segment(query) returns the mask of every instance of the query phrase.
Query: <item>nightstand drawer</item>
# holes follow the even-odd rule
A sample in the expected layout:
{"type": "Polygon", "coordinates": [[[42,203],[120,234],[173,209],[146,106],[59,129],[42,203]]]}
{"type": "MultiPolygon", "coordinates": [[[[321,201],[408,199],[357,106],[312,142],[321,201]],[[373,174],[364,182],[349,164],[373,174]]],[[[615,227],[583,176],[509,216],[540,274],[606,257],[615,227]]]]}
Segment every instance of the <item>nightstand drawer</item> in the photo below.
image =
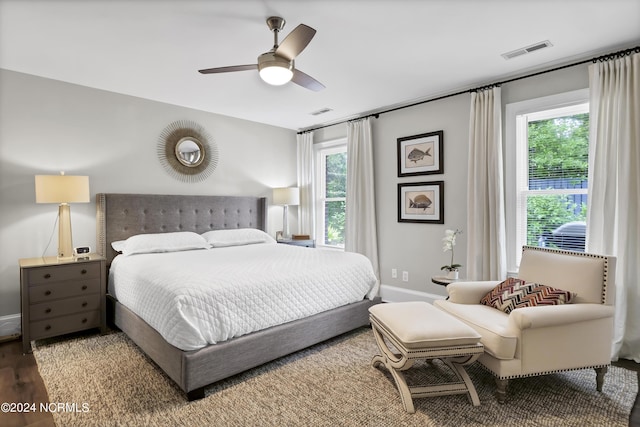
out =
{"type": "Polygon", "coordinates": [[[79,264],[61,265],[42,267],[29,270],[27,281],[29,286],[62,281],[99,278],[100,274],[101,268],[99,263],[77,263],[79,264]]]}
{"type": "Polygon", "coordinates": [[[96,294],[100,292],[100,279],[91,279],[89,280],[81,280],[77,281],[56,283],[49,285],[31,286],[28,291],[29,293],[30,304],[39,303],[58,299],[92,294],[96,294]]]}
{"type": "Polygon", "coordinates": [[[30,312],[30,319],[34,321],[83,312],[96,310],[100,309],[100,294],[91,294],[84,296],[59,300],[31,305],[29,310],[30,312]]]}
{"type": "Polygon", "coordinates": [[[31,334],[30,339],[34,340],[83,330],[101,326],[101,314],[100,310],[96,310],[88,312],[54,318],[35,322],[31,322],[29,327],[31,334]]]}

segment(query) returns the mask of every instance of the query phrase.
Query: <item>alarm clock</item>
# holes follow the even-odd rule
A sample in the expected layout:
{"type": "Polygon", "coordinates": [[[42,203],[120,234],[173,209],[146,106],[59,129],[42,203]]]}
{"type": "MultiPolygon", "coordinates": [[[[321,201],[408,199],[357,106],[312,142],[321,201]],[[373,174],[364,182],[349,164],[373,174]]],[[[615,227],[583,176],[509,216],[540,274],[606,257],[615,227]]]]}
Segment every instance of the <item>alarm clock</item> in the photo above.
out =
{"type": "Polygon", "coordinates": [[[84,247],[78,247],[74,248],[74,255],[77,256],[85,256],[89,254],[90,252],[90,247],[86,246],[82,246],[84,247]]]}

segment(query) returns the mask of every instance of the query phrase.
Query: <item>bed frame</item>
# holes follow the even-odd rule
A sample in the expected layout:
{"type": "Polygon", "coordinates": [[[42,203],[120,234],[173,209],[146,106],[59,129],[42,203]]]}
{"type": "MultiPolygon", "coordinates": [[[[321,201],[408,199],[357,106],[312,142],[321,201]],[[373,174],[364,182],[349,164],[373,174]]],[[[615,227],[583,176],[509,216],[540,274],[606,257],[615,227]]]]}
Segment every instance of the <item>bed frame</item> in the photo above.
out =
{"type": "MultiPolygon", "coordinates": [[[[380,300],[364,300],[309,317],[256,332],[224,342],[191,351],[183,351],[166,342],[158,332],[112,296],[108,295],[108,319],[131,338],[187,395],[188,401],[203,398],[205,386],[350,331],[369,324],[368,308],[380,300]]],[[[266,229],[267,207],[265,198],[250,197],[130,194],[97,194],[97,252],[106,257],[108,267],[116,254],[111,247],[111,242],[125,239],[136,234],[181,231],[193,231],[199,233],[217,229],[251,228],[266,229]]]]}

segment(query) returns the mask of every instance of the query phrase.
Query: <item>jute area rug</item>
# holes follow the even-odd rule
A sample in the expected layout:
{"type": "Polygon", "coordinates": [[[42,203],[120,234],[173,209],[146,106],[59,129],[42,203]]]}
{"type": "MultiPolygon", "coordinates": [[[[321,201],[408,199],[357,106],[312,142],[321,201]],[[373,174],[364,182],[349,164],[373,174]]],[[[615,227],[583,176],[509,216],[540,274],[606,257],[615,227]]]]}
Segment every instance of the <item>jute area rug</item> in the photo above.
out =
{"type": "MultiPolygon", "coordinates": [[[[420,426],[626,426],[638,388],[637,373],[617,367],[610,367],[602,394],[595,390],[595,372],[590,369],[510,381],[508,403],[499,405],[493,395],[495,388],[492,377],[476,363],[467,368],[479,394],[481,406],[473,407],[465,395],[442,396],[415,400],[416,414],[409,414],[404,411],[396,388],[389,374],[370,365],[371,357],[378,352],[371,330],[364,328],[207,387],[205,399],[188,403],[180,390],[121,332],[73,339],[37,343],[34,353],[52,403],[75,403],[78,410],[54,412],[54,420],[58,426],[420,426]]],[[[438,361],[432,364],[417,365],[410,371],[419,377],[410,381],[436,380],[450,377],[449,371],[438,361]]]]}

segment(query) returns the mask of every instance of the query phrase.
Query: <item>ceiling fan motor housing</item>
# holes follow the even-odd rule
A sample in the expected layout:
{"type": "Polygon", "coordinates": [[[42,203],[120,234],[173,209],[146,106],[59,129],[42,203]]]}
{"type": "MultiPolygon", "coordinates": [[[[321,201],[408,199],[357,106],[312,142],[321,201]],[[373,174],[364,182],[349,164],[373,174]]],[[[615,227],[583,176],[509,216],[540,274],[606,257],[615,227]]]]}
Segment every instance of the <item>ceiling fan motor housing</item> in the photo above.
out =
{"type": "Polygon", "coordinates": [[[292,71],[294,67],[294,61],[279,56],[273,52],[266,52],[259,56],[258,61],[258,67],[259,71],[265,68],[275,66],[284,68],[288,69],[292,71]]]}

